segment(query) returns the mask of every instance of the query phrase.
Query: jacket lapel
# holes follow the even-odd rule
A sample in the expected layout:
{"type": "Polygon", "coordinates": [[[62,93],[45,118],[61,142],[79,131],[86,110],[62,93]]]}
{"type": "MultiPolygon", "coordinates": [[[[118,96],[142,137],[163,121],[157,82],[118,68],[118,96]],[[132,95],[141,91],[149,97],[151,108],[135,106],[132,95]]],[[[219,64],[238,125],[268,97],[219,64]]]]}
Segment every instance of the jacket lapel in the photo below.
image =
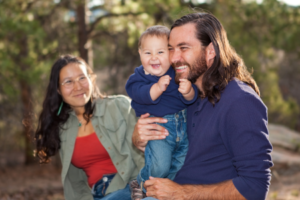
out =
{"type": "Polygon", "coordinates": [[[63,184],[67,174],[71,161],[74,149],[74,147],[76,139],[78,132],[78,121],[74,121],[77,120],[77,119],[71,115],[70,116],[71,123],[69,123],[71,127],[68,127],[68,131],[65,133],[68,134],[66,137],[67,138],[65,146],[64,155],[62,166],[63,166],[62,171],[62,178],[63,184]]]}

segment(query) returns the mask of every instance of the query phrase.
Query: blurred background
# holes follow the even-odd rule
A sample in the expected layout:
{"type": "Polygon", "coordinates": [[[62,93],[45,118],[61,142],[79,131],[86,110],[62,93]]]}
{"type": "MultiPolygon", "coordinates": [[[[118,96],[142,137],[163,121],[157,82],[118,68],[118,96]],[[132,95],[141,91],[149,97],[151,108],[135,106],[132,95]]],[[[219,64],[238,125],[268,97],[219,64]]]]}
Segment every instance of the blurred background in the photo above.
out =
{"type": "Polygon", "coordinates": [[[275,165],[272,169],[272,182],[268,199],[296,200],[300,198],[300,35],[300,0],[146,0],[0,0],[0,200],[29,199],[35,199],[63,200],[63,191],[60,179],[60,161],[56,156],[49,165],[39,165],[37,159],[33,157],[34,144],[32,137],[41,108],[49,78],[50,68],[59,55],[66,54],[75,54],[85,59],[98,75],[98,85],[103,93],[110,95],[117,94],[126,94],[125,87],[126,80],[136,67],[140,65],[137,44],[139,36],[147,27],[158,24],[170,27],[175,20],[186,14],[197,11],[205,11],[214,14],[221,22],[226,30],[230,43],[242,57],[260,87],[261,97],[268,108],[270,139],[274,147],[273,157],[275,165]]]}

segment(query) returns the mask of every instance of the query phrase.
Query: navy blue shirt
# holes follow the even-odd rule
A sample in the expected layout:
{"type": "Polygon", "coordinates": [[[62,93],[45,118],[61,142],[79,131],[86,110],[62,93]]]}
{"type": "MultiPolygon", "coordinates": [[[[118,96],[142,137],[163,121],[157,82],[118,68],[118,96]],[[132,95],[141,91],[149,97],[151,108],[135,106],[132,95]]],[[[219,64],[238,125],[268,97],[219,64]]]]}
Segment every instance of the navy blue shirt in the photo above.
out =
{"type": "Polygon", "coordinates": [[[179,85],[175,83],[175,71],[171,66],[169,69],[164,75],[168,75],[172,78],[167,88],[160,97],[153,101],[150,95],[150,90],[153,84],[157,83],[160,78],[156,76],[150,75],[146,75],[144,71],[143,66],[140,66],[135,69],[135,73],[130,76],[126,84],[126,90],[128,94],[132,99],[131,106],[135,111],[137,116],[147,113],[158,117],[162,117],[169,114],[173,114],[178,112],[186,108],[188,104],[191,104],[197,100],[198,90],[196,86],[192,85],[195,91],[195,97],[190,101],[185,100],[182,94],[178,91],[179,85]]]}
{"type": "Polygon", "coordinates": [[[268,139],[267,118],[267,109],[259,97],[251,87],[242,82],[237,79],[230,81],[221,95],[220,101],[213,106],[206,98],[197,100],[194,104],[189,106],[187,110],[187,131],[189,143],[189,147],[183,167],[178,172],[174,181],[181,184],[213,184],[232,179],[235,186],[240,193],[248,200],[256,200],[265,199],[269,187],[271,176],[270,169],[273,165],[270,154],[273,149],[268,139]]]}

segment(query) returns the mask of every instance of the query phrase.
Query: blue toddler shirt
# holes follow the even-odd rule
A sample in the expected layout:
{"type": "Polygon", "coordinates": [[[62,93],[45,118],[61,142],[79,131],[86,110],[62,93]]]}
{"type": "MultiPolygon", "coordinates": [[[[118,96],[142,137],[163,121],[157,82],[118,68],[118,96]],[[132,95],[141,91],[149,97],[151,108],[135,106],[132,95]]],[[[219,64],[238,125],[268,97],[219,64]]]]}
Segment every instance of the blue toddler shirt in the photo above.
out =
{"type": "Polygon", "coordinates": [[[179,91],[178,92],[179,85],[175,83],[175,72],[171,65],[169,69],[164,75],[168,75],[172,78],[169,85],[162,95],[154,101],[151,98],[150,94],[150,90],[153,84],[157,83],[160,77],[154,76],[150,74],[146,76],[142,65],[135,69],[135,73],[130,76],[126,84],[126,90],[128,94],[132,99],[131,105],[135,112],[138,117],[143,114],[148,113],[158,117],[162,117],[169,114],[173,114],[178,112],[186,108],[190,104],[194,103],[197,99],[198,95],[198,90],[196,86],[192,85],[195,91],[195,96],[191,101],[187,101],[179,91]]]}

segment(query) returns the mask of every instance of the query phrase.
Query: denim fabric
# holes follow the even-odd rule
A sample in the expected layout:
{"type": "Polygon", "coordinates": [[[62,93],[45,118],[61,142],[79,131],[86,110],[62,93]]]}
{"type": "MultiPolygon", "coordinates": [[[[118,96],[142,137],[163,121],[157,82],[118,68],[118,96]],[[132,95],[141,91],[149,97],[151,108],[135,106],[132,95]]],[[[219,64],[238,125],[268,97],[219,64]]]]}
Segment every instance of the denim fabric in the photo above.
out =
{"type": "Polygon", "coordinates": [[[102,179],[101,179],[93,186],[92,190],[92,194],[94,198],[94,200],[121,200],[119,199],[126,200],[131,200],[131,195],[129,185],[128,183],[125,188],[111,193],[105,196],[104,196],[107,189],[112,180],[115,175],[116,174],[109,174],[107,175],[103,175],[102,179]]]}
{"type": "MultiPolygon", "coordinates": [[[[163,117],[169,121],[164,124],[157,123],[164,127],[169,131],[169,135],[163,140],[153,140],[149,141],[146,147],[145,152],[145,166],[141,170],[137,178],[138,183],[143,186],[144,182],[149,179],[149,176],[155,177],[166,178],[173,180],[175,176],[178,171],[182,166],[184,162],[186,154],[188,150],[188,141],[186,131],[186,109],[183,110],[171,115],[167,115],[163,117]]],[[[142,189],[146,192],[145,188],[142,189]]]]}

